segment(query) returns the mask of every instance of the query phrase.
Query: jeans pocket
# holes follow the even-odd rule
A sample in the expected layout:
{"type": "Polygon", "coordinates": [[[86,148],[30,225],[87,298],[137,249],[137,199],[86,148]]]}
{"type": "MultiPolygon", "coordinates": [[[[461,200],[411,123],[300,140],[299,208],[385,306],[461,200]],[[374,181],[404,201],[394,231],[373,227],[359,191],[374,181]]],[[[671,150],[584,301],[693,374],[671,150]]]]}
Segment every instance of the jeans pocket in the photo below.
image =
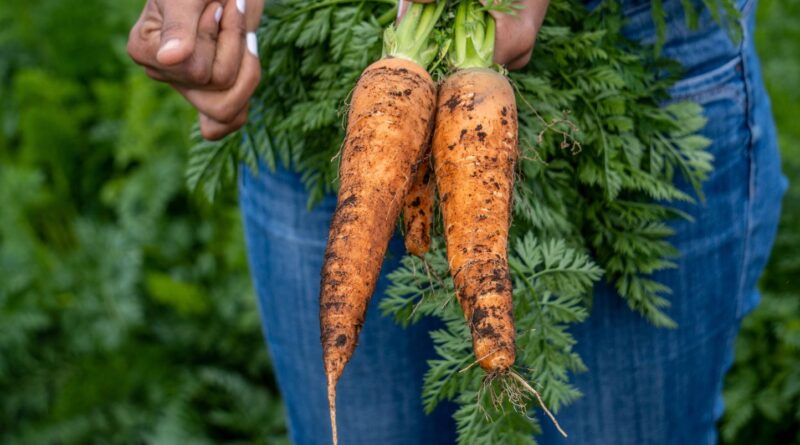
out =
{"type": "Polygon", "coordinates": [[[689,250],[700,249],[704,246],[719,250],[718,254],[726,258],[730,293],[725,301],[719,301],[719,305],[725,305],[727,313],[734,315],[739,313],[747,297],[741,283],[746,274],[750,260],[748,252],[752,230],[753,168],[753,127],[751,123],[751,93],[748,79],[746,58],[741,53],[702,73],[682,79],[671,88],[671,101],[693,101],[702,106],[707,123],[700,133],[712,142],[707,150],[714,157],[713,162],[714,169],[703,186],[705,202],[697,203],[703,210],[697,210],[701,220],[692,224],[700,224],[704,229],[686,229],[697,236],[687,239],[685,248],[689,250]]]}
{"type": "MultiPolygon", "coordinates": [[[[749,123],[750,107],[748,85],[745,74],[743,58],[741,54],[704,73],[682,79],[671,88],[669,102],[692,101],[702,106],[707,123],[700,133],[712,141],[709,151],[714,157],[714,169],[710,181],[719,175],[727,174],[731,170],[741,171],[743,164],[749,163],[749,153],[752,140],[752,129],[749,123]]],[[[736,178],[746,184],[749,178],[736,178]]]]}
{"type": "Polygon", "coordinates": [[[670,90],[671,102],[687,100],[696,102],[704,106],[716,101],[725,101],[737,111],[745,114],[746,96],[746,84],[743,71],[743,56],[739,54],[719,66],[708,71],[685,78],[675,83],[670,90]]]}

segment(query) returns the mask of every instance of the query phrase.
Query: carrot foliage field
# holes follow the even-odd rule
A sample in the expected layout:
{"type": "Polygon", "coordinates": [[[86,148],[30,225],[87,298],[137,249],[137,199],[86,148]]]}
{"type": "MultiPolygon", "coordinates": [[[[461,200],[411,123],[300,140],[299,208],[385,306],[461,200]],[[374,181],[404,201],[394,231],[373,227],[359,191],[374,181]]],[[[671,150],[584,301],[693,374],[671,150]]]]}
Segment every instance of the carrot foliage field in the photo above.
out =
{"type": "MultiPolygon", "coordinates": [[[[259,154],[268,165],[289,164],[303,171],[314,202],[335,186],[335,169],[325,168],[338,147],[343,100],[361,68],[379,53],[380,28],[393,20],[386,2],[369,2],[309,14],[302,26],[263,29],[265,78],[279,83],[260,89],[254,116],[245,133],[220,144],[201,144],[189,137],[194,114],[172,90],[151,81],[126,58],[124,44],[142,0],[4,0],[0,10],[0,256],[0,444],[171,444],[176,443],[287,444],[284,416],[261,333],[245,257],[234,187],[222,180],[236,172],[225,150],[235,150],[236,158],[252,164],[259,154]],[[317,152],[287,145],[305,141],[332,141],[317,152]],[[312,96],[299,101],[276,100],[297,94],[313,80],[312,96]],[[322,43],[333,59],[316,50],[322,43]]],[[[726,381],[726,413],[719,427],[725,444],[800,443],[800,284],[800,186],[791,183],[776,249],[763,282],[763,303],[744,323],[735,365],[726,381]]],[[[577,111],[575,137],[588,157],[597,140],[578,100],[546,87],[581,80],[580,69],[594,72],[604,87],[621,89],[603,67],[602,55],[582,66],[556,54],[568,47],[581,54],[605,49],[606,57],[617,58],[615,39],[582,29],[574,34],[556,24],[576,23],[573,28],[616,25],[568,11],[568,0],[553,1],[553,18],[536,52],[552,64],[530,68],[533,77],[516,76],[519,86],[552,101],[541,112],[553,117],[568,105],[577,111]],[[557,70],[572,66],[575,73],[558,77],[557,70]]],[[[780,133],[785,171],[791,181],[800,176],[800,6],[794,0],[760,0],[758,41],[780,133]]],[[[575,245],[543,244],[523,235],[513,248],[517,259],[568,253],[575,245]]],[[[572,254],[579,288],[599,279],[599,269],[578,249],[572,254]]],[[[568,403],[574,398],[567,381],[554,378],[549,402],[568,403]]],[[[656,323],[668,324],[656,299],[645,299],[637,309],[656,323]]],[[[408,306],[402,287],[383,304],[386,311],[402,315],[408,306]]],[[[470,334],[455,327],[438,338],[442,344],[459,346],[470,334]],[[451,333],[462,333],[464,339],[446,339],[451,333]]],[[[508,443],[527,443],[535,425],[509,418],[521,434],[508,443]]],[[[570,216],[556,205],[562,197],[543,194],[538,201],[556,216],[570,216]]],[[[538,233],[558,233],[566,222],[557,218],[539,223],[538,233]]],[[[574,322],[582,294],[566,301],[565,322],[574,322]]],[[[581,367],[563,348],[554,351],[565,369],[581,367]]],[[[640,92],[626,92],[622,104],[647,103],[640,92]]],[[[620,118],[607,127],[609,134],[623,134],[628,123],[620,118]]],[[[395,280],[413,287],[414,276],[399,270],[395,280]]],[[[608,179],[599,175],[594,193],[608,191],[608,179]]],[[[538,152],[540,156],[559,156],[573,146],[538,152]]],[[[461,420],[480,415],[463,402],[461,420]]],[[[438,403],[437,394],[421,400],[420,410],[438,403]]],[[[525,138],[534,140],[540,128],[527,124],[525,138]]],[[[515,209],[519,218],[540,210],[522,206],[515,209]]],[[[614,102],[597,110],[605,117],[614,115],[614,102]]],[[[530,177],[549,174],[528,163],[530,177]]],[[[457,388],[443,387],[442,397],[458,395],[457,388]]],[[[271,10],[280,12],[280,2],[275,0],[271,10]]],[[[559,140],[551,132],[544,141],[559,140]]],[[[556,173],[554,181],[568,181],[556,173]]]]}

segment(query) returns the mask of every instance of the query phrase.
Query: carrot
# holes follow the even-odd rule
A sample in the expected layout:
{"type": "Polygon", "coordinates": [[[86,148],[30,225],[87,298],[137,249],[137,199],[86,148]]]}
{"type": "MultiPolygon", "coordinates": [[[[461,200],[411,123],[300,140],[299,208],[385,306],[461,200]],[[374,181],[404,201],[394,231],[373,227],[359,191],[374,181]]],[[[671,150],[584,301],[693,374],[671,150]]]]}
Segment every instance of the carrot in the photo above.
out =
{"type": "Polygon", "coordinates": [[[431,231],[433,219],[435,188],[431,173],[429,159],[427,155],[420,164],[415,175],[414,182],[404,202],[403,211],[404,240],[407,252],[422,258],[429,251],[431,242],[431,231]]]}
{"type": "Polygon", "coordinates": [[[432,149],[436,179],[443,219],[448,261],[459,301],[472,332],[474,352],[482,368],[490,372],[506,371],[515,361],[515,334],[512,310],[512,287],[509,276],[507,242],[511,219],[514,167],[517,156],[517,118],[514,93],[505,77],[491,70],[478,68],[459,71],[447,78],[441,86],[432,149]]]}
{"type": "Polygon", "coordinates": [[[448,261],[457,296],[471,330],[475,355],[481,367],[491,375],[505,373],[515,362],[515,333],[513,317],[512,288],[508,267],[507,242],[511,221],[514,169],[517,156],[517,112],[513,90],[506,77],[490,69],[494,40],[494,20],[485,13],[477,1],[466,0],[459,5],[456,15],[451,63],[458,71],[448,77],[440,86],[432,151],[433,161],[443,220],[448,261]]]}
{"type": "Polygon", "coordinates": [[[335,432],[335,386],[355,349],[359,332],[364,322],[367,306],[375,287],[384,257],[405,197],[412,184],[413,170],[419,163],[432,128],[436,94],[435,84],[424,68],[413,62],[400,59],[383,59],[369,66],[362,75],[353,93],[340,169],[340,186],[337,206],[332,220],[322,273],[320,304],[321,338],[332,416],[331,420],[335,432]]]}
{"type": "Polygon", "coordinates": [[[324,367],[327,381],[333,443],[337,443],[335,388],[345,366],[353,355],[369,302],[374,291],[385,253],[406,196],[413,182],[414,174],[430,141],[436,104],[436,85],[425,68],[436,53],[427,43],[428,36],[444,8],[444,0],[434,5],[413,4],[399,26],[388,28],[383,50],[388,57],[374,63],[365,69],[355,86],[351,101],[339,173],[340,184],[337,207],[333,216],[321,274],[320,325],[324,367]]]}

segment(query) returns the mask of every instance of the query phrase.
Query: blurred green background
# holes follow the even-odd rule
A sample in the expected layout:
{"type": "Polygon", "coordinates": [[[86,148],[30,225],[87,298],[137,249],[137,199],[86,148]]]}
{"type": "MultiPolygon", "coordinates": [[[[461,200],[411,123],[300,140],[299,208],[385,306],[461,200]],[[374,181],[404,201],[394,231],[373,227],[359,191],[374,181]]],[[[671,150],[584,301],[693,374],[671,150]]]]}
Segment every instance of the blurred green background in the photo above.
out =
{"type": "MultiPolygon", "coordinates": [[[[183,174],[194,112],[170,89],[149,80],[125,55],[127,32],[137,16],[142,0],[4,0],[0,9],[0,229],[0,444],[196,444],[209,443],[286,444],[284,417],[262,339],[248,274],[234,190],[212,207],[186,193],[183,174]]],[[[745,321],[737,347],[736,362],[726,381],[727,411],[719,427],[725,444],[800,444],[800,285],[800,150],[800,2],[789,0],[759,0],[757,39],[778,125],[786,175],[794,181],[787,197],[778,242],[762,284],[763,304],[745,321]]]]}

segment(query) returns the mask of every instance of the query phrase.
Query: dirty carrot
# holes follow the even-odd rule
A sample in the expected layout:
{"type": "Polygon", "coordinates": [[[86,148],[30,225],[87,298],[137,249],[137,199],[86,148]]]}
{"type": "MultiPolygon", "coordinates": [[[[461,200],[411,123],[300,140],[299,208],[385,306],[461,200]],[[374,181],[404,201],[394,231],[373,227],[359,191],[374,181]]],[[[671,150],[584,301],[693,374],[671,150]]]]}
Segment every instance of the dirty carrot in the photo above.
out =
{"type": "Polygon", "coordinates": [[[430,250],[435,194],[435,187],[430,168],[430,160],[427,155],[419,165],[411,188],[405,199],[403,210],[404,241],[407,252],[418,257],[423,257],[430,250]]]}
{"type": "Polygon", "coordinates": [[[436,51],[428,42],[428,37],[444,7],[444,0],[434,4],[413,4],[399,25],[387,28],[384,40],[384,58],[367,67],[361,75],[353,92],[340,165],[338,203],[332,219],[321,276],[320,323],[324,368],[327,381],[333,443],[338,443],[336,423],[336,385],[355,350],[360,330],[363,326],[368,303],[374,291],[384,257],[406,195],[412,184],[415,171],[422,159],[431,134],[436,103],[436,86],[426,69],[436,51]]]}
{"type": "Polygon", "coordinates": [[[457,296],[471,331],[476,359],[482,368],[490,374],[506,373],[515,361],[515,332],[512,309],[512,286],[509,274],[507,244],[511,217],[515,162],[517,158],[517,113],[513,89],[504,75],[490,69],[494,39],[494,20],[485,20],[485,26],[471,26],[467,36],[465,23],[477,14],[480,4],[466,0],[458,7],[451,62],[457,70],[440,85],[432,152],[435,176],[443,219],[448,261],[457,296]]]}

